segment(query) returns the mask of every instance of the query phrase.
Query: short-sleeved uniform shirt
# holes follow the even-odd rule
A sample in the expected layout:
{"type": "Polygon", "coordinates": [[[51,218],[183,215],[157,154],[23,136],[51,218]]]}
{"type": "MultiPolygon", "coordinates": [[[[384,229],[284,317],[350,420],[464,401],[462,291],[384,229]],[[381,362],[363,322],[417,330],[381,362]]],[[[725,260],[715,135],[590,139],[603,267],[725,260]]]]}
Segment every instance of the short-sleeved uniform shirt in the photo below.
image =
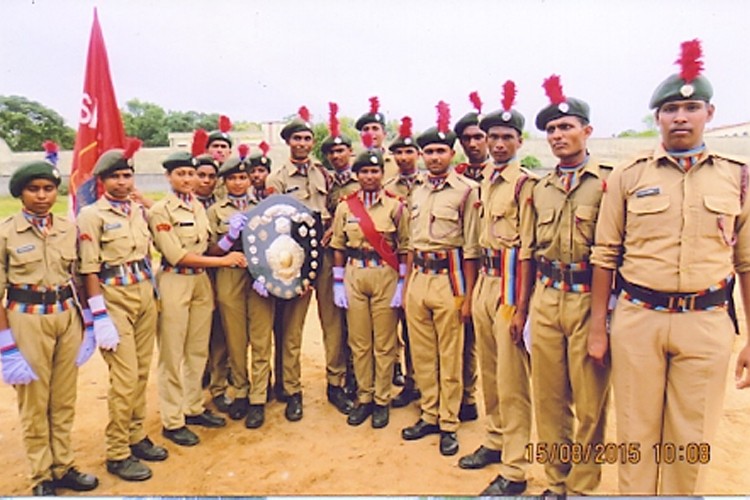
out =
{"type": "Polygon", "coordinates": [[[210,232],[208,219],[203,206],[195,197],[189,206],[172,192],[154,204],[148,212],[150,229],[156,246],[168,263],[174,267],[189,252],[200,255],[204,254],[208,248],[210,232]]]}
{"type": "Polygon", "coordinates": [[[320,163],[310,161],[307,175],[303,175],[295,165],[288,161],[278,169],[274,169],[267,178],[267,186],[274,193],[292,195],[311,210],[320,212],[324,224],[332,218],[328,208],[328,194],[330,186],[330,175],[320,163]]]}

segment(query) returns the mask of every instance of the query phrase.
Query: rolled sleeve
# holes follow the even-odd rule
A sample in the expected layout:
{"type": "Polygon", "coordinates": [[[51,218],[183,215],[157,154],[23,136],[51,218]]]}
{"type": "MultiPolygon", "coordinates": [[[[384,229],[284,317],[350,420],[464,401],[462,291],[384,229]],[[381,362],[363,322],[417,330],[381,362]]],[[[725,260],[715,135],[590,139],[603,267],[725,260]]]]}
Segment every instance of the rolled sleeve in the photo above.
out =
{"type": "Polygon", "coordinates": [[[606,182],[606,191],[603,193],[596,228],[595,239],[590,260],[592,264],[605,269],[614,270],[618,268],[623,250],[625,218],[625,195],[622,184],[622,168],[616,168],[608,178],[606,182]]]}

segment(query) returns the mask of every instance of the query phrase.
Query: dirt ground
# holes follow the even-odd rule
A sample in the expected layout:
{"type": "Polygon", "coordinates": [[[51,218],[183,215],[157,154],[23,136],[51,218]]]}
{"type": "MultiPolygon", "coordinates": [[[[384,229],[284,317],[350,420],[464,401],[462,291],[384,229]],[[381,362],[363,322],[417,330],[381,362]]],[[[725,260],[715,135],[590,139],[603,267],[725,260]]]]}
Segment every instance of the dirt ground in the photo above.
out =
{"type": "MultiPolygon", "coordinates": [[[[260,430],[247,430],[243,421],[231,421],[222,429],[194,428],[202,440],[197,447],[183,448],[166,441],[160,434],[155,363],[152,368],[149,391],[147,430],[154,441],[167,446],[171,456],[164,462],[151,464],[154,478],[142,483],[127,483],[107,473],[104,464],[104,429],[107,419],[107,369],[98,353],[81,369],[78,384],[77,412],[73,433],[77,464],[81,470],[96,474],[100,480],[100,488],[90,493],[97,496],[210,495],[476,495],[496,476],[493,466],[480,471],[463,471],[457,465],[458,457],[472,451],[483,442],[484,419],[463,424],[458,433],[461,448],[457,457],[442,457],[438,452],[438,436],[429,436],[419,441],[407,442],[401,439],[399,431],[419,418],[417,405],[391,411],[390,426],[380,430],[372,429],[369,422],[353,428],[325,399],[324,355],[320,330],[313,300],[305,331],[303,352],[304,419],[292,424],[283,417],[284,404],[274,401],[267,407],[266,422],[260,430]]],[[[750,390],[739,391],[734,388],[733,375],[728,373],[725,407],[717,438],[712,444],[707,494],[747,494],[750,490],[750,449],[745,432],[750,428],[750,390]]],[[[0,482],[0,495],[29,495],[28,466],[22,442],[14,390],[9,386],[0,383],[0,463],[4,464],[0,482]]],[[[617,494],[616,465],[604,465],[600,494],[617,494]]],[[[546,488],[542,466],[533,464],[527,494],[539,494],[546,488]]],[[[614,416],[608,422],[607,441],[615,441],[614,416]]],[[[736,340],[731,365],[744,342],[744,335],[736,340]]],[[[60,490],[61,494],[70,495],[69,490],[60,490]]]]}

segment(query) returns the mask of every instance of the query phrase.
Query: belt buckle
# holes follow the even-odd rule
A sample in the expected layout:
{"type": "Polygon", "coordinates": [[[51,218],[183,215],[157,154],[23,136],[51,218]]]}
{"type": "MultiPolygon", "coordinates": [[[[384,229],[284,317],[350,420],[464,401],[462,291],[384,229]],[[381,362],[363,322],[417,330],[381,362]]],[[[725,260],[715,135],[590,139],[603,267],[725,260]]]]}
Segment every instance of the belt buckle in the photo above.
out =
{"type": "Polygon", "coordinates": [[[695,303],[696,297],[694,294],[689,296],[669,297],[668,305],[668,309],[677,312],[683,312],[692,311],[695,307],[695,303]]]}
{"type": "Polygon", "coordinates": [[[47,289],[42,292],[42,303],[45,305],[50,304],[54,304],[60,302],[60,293],[59,289],[47,289]],[[55,299],[51,302],[50,301],[51,299],[55,299]]]}

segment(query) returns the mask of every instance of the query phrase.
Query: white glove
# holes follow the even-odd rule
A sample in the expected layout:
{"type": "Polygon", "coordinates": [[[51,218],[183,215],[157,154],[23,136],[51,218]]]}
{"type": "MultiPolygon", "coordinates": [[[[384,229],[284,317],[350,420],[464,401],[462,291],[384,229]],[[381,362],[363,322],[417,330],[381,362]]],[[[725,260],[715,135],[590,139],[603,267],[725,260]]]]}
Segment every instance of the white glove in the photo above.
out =
{"type": "Polygon", "coordinates": [[[96,349],[96,342],[94,330],[93,316],[90,309],[83,309],[84,329],[84,334],[75,363],[79,367],[86,363],[92,356],[96,349]]]}
{"type": "Polygon", "coordinates": [[[390,305],[391,308],[399,308],[403,307],[403,289],[405,280],[406,270],[406,264],[400,262],[399,267],[399,278],[390,305]]]}
{"type": "Polygon", "coordinates": [[[2,365],[2,373],[3,379],[7,384],[16,385],[25,385],[35,380],[38,380],[38,377],[20,351],[16,344],[10,328],[0,331],[0,362],[2,365]]]}
{"type": "Polygon", "coordinates": [[[266,287],[257,279],[253,282],[252,286],[253,290],[261,296],[265,298],[269,297],[269,293],[266,287]]]}
{"type": "Polygon", "coordinates": [[[93,323],[94,333],[97,345],[102,349],[115,351],[119,342],[119,334],[107,311],[102,295],[97,295],[88,299],[88,303],[93,315],[93,323]]]}
{"type": "Polygon", "coordinates": [[[333,271],[334,283],[333,281],[334,304],[338,307],[344,309],[348,309],[348,300],[346,295],[346,291],[344,283],[344,277],[345,271],[344,267],[334,266],[333,271]]]}

